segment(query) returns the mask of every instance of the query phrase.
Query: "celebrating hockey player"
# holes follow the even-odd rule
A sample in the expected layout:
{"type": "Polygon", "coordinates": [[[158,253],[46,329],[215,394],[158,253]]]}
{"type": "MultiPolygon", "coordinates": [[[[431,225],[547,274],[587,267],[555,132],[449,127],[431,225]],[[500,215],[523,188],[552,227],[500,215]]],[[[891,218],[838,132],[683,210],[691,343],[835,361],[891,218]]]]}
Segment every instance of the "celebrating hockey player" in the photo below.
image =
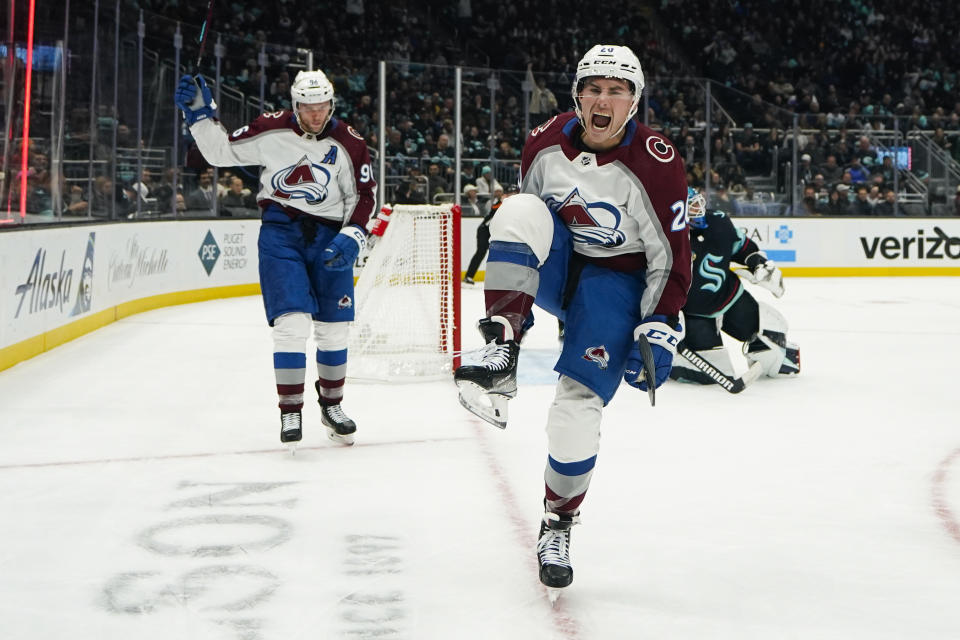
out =
{"type": "Polygon", "coordinates": [[[487,343],[479,364],[460,367],[454,374],[463,406],[497,426],[506,427],[508,400],[516,395],[516,371],[522,338],[533,323],[533,303],[564,321],[565,338],[555,370],[561,375],[547,420],[548,456],[545,472],[545,507],[537,546],[541,582],[552,590],[568,586],[574,578],[569,556],[570,528],[575,525],[598,456],[602,408],[612,400],[622,380],[642,390],[660,386],[668,377],[676,347],[684,333],[678,319],[690,282],[690,248],[685,216],[686,184],[682,161],[671,141],[634,120],[644,83],[639,60],[626,46],[596,45],[579,61],[572,90],[576,111],[558,115],[533,130],[523,148],[520,193],[505,199],[493,221],[484,292],[487,317],[479,321],[479,329],[487,343]],[[655,380],[644,377],[639,341],[642,334],[651,345],[655,363],[655,380]]]}
{"type": "MultiPolygon", "coordinates": [[[[684,310],[686,329],[684,345],[726,376],[732,377],[734,373],[729,353],[723,346],[721,331],[743,343],[744,354],[753,375],[789,376],[800,372],[799,348],[786,340],[787,323],[781,314],[768,304],[756,300],[742,284],[736,274],[748,281],[769,290],[778,298],[784,294],[783,275],[753,241],[737,228],[722,210],[707,211],[704,196],[691,187],[688,191],[688,213],[693,259],[693,281],[684,310]],[[747,267],[732,272],[731,261],[747,267]]],[[[675,360],[671,378],[710,385],[716,381],[679,355],[675,360]]]]}
{"type": "Polygon", "coordinates": [[[350,127],[333,116],[335,90],[322,71],[300,71],[291,86],[292,109],[263,114],[230,135],[216,119],[216,106],[202,77],[182,77],[174,101],[181,110],[200,151],[209,163],[220,166],[262,165],[261,186],[257,199],[263,215],[258,244],[260,282],[267,320],[272,328],[274,348],[273,361],[281,418],[281,442],[300,442],[308,339],[311,329],[316,344],[317,388],[322,420],[332,441],[352,445],[357,425],[341,409],[347,358],[348,323],[354,319],[353,263],[365,245],[367,224],[375,207],[375,183],[365,141],[350,127]]]}

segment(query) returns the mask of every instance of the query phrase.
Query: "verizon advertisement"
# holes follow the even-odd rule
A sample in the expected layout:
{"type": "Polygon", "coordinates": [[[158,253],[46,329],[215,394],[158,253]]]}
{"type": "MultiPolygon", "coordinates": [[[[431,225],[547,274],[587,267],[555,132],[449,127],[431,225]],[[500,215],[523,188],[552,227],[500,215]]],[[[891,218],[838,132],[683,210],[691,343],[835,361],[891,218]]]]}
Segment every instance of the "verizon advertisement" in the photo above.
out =
{"type": "Polygon", "coordinates": [[[259,220],[245,221],[216,220],[121,224],[87,225],[66,228],[17,230],[0,234],[0,349],[70,323],[87,315],[107,310],[124,303],[157,295],[254,283],[258,281],[256,248],[259,220]]]}
{"type": "MultiPolygon", "coordinates": [[[[880,276],[903,267],[905,273],[922,274],[918,267],[931,269],[960,268],[960,219],[939,218],[845,219],[802,218],[744,218],[736,217],[733,223],[767,252],[769,257],[784,267],[817,268],[827,269],[817,275],[830,275],[829,269],[850,268],[877,268],[880,276]]],[[[849,275],[838,271],[835,275],[849,275]]]]}

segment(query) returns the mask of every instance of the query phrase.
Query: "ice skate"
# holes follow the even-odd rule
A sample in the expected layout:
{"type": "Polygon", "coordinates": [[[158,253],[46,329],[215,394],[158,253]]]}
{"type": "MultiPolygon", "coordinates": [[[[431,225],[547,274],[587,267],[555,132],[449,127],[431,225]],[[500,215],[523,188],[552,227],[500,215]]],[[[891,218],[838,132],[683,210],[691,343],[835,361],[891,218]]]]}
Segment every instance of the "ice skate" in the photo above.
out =
{"type": "Polygon", "coordinates": [[[356,431],[356,423],[346,415],[339,404],[333,405],[321,406],[321,420],[327,429],[329,438],[333,441],[340,444],[349,445],[354,444],[354,435],[356,431]]]}
{"type": "Polygon", "coordinates": [[[290,448],[291,452],[295,453],[296,446],[302,438],[302,419],[301,414],[298,410],[297,412],[289,412],[281,413],[281,427],[280,440],[290,448]]]}
{"type": "Polygon", "coordinates": [[[456,371],[454,377],[459,390],[460,403],[471,412],[498,428],[505,428],[507,423],[507,403],[509,399],[515,397],[517,392],[516,373],[519,345],[514,339],[513,331],[507,320],[500,316],[479,320],[478,327],[487,343],[483,350],[480,364],[460,366],[456,371]]]}
{"type": "Polygon", "coordinates": [[[569,555],[571,527],[579,523],[579,517],[572,515],[564,515],[547,512],[543,514],[537,546],[537,554],[539,565],[539,575],[541,583],[546,587],[551,604],[555,603],[563,588],[569,586],[573,579],[573,571],[569,555]]]}

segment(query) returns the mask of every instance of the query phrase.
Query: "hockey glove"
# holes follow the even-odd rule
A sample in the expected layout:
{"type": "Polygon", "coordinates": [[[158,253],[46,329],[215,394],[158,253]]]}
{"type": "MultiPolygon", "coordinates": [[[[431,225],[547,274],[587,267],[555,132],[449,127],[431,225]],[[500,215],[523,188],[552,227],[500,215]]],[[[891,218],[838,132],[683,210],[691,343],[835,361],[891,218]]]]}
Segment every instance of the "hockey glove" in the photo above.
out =
{"type": "Polygon", "coordinates": [[[174,102],[182,111],[188,127],[202,120],[215,117],[216,104],[212,97],[212,94],[201,74],[196,76],[184,75],[181,79],[175,94],[174,102]]]}
{"type": "Polygon", "coordinates": [[[769,290],[778,298],[784,294],[783,276],[781,272],[774,262],[766,259],[757,252],[748,257],[748,263],[756,256],[757,259],[755,265],[748,264],[749,271],[744,269],[739,272],[745,280],[769,290]]]}
{"type": "Polygon", "coordinates": [[[628,356],[624,380],[630,385],[644,391],[648,390],[648,382],[642,376],[644,370],[642,356],[637,342],[641,334],[646,336],[653,354],[656,380],[654,386],[656,389],[666,381],[672,368],[673,360],[677,347],[685,332],[678,320],[672,328],[668,323],[667,317],[663,315],[653,315],[643,321],[635,328],[634,335],[635,343],[628,356]]]}
{"type": "Polygon", "coordinates": [[[324,268],[331,271],[345,271],[351,269],[357,257],[364,247],[366,240],[364,231],[357,225],[352,224],[343,228],[326,247],[323,253],[324,268]]]}

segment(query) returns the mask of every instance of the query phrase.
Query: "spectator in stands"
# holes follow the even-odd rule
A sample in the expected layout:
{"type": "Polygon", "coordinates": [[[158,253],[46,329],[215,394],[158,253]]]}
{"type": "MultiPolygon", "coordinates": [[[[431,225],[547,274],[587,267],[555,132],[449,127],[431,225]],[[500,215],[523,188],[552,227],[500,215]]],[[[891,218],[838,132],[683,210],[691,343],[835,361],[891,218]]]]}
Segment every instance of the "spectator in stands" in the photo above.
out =
{"type": "Polygon", "coordinates": [[[885,155],[880,166],[874,168],[873,176],[880,175],[885,186],[892,187],[896,171],[893,164],[893,156],[889,155],[885,155]]]}
{"type": "Polygon", "coordinates": [[[213,175],[214,169],[211,167],[203,170],[199,173],[197,187],[186,196],[186,203],[187,209],[194,210],[211,210],[215,197],[215,192],[213,184],[213,175]]]}
{"type": "Polygon", "coordinates": [[[806,185],[803,189],[803,195],[800,208],[801,215],[814,216],[823,214],[815,189],[812,185],[806,185]]]}
{"type": "Polygon", "coordinates": [[[831,216],[842,216],[849,215],[850,211],[850,203],[846,193],[849,189],[844,185],[840,184],[834,189],[830,191],[828,202],[824,214],[831,216]]]}
{"type": "Polygon", "coordinates": [[[481,205],[479,201],[477,189],[476,185],[469,183],[463,187],[463,194],[461,198],[462,215],[465,217],[482,217],[483,214],[481,205]]]}
{"type": "Polygon", "coordinates": [[[871,144],[868,136],[864,135],[859,137],[857,145],[853,153],[854,156],[860,158],[862,163],[866,164],[866,158],[870,158],[871,163],[876,159],[877,153],[871,144]]]}
{"type": "Polygon", "coordinates": [[[502,193],[503,189],[499,182],[495,178],[490,167],[485,165],[481,170],[481,174],[477,181],[478,191],[479,195],[492,195],[498,187],[502,193]]]}
{"type": "Polygon", "coordinates": [[[753,175],[762,173],[764,169],[764,153],[760,143],[759,137],[754,130],[752,123],[746,122],[741,132],[735,139],[735,153],[738,164],[743,167],[745,173],[753,175]]]}
{"type": "Polygon", "coordinates": [[[860,156],[853,156],[850,166],[845,170],[851,174],[852,182],[857,185],[865,183],[869,178],[869,170],[861,164],[860,156]]]}
{"type": "Polygon", "coordinates": [[[851,206],[851,214],[857,216],[869,216],[873,215],[873,208],[867,199],[868,191],[866,187],[862,185],[858,185],[856,189],[856,197],[851,206]]]}
{"type": "MultiPolygon", "coordinates": [[[[558,102],[556,96],[547,86],[545,77],[541,76],[536,80],[531,97],[529,110],[531,115],[542,116],[533,120],[539,120],[534,124],[539,124],[558,112],[558,102]]],[[[530,69],[532,65],[528,65],[528,70],[530,69]]]]}
{"type": "Polygon", "coordinates": [[[827,155],[825,163],[820,166],[819,170],[828,186],[832,188],[835,185],[840,182],[843,176],[843,168],[838,164],[836,155],[832,153],[827,155]]]}
{"type": "Polygon", "coordinates": [[[683,143],[678,148],[685,166],[689,167],[702,156],[702,148],[698,148],[694,135],[688,132],[683,138],[683,143]]]}
{"type": "Polygon", "coordinates": [[[397,190],[395,200],[395,204],[426,204],[426,200],[424,195],[421,190],[416,187],[411,181],[407,180],[400,184],[397,190]]]}
{"type": "Polygon", "coordinates": [[[867,200],[873,210],[876,212],[877,205],[883,200],[883,196],[878,185],[874,184],[868,184],[867,200]]]}
{"type": "Polygon", "coordinates": [[[254,195],[250,189],[246,188],[241,178],[237,176],[231,176],[229,184],[229,188],[227,192],[220,200],[220,207],[218,213],[222,216],[249,216],[258,211],[256,199],[254,195]]]}
{"type": "Polygon", "coordinates": [[[157,183],[153,171],[148,167],[144,167],[141,174],[140,180],[134,183],[131,188],[136,195],[145,203],[150,199],[156,199],[155,191],[159,185],[157,183]]]}
{"type": "Polygon", "coordinates": [[[120,185],[115,185],[111,179],[105,176],[99,176],[94,179],[94,191],[91,206],[92,214],[110,218],[114,205],[118,219],[124,217],[130,212],[130,199],[125,189],[120,185]]]}
{"type": "Polygon", "coordinates": [[[815,173],[812,163],[812,158],[810,154],[805,153],[800,156],[800,162],[798,166],[798,178],[801,184],[807,185],[812,183],[815,173]]]}
{"type": "Polygon", "coordinates": [[[905,213],[897,201],[896,193],[891,188],[884,192],[883,199],[875,206],[874,213],[879,216],[896,217],[903,217],[905,213]]]}
{"type": "Polygon", "coordinates": [[[428,166],[428,203],[435,203],[437,194],[442,193],[448,193],[451,189],[442,172],[437,158],[428,166]]]}

